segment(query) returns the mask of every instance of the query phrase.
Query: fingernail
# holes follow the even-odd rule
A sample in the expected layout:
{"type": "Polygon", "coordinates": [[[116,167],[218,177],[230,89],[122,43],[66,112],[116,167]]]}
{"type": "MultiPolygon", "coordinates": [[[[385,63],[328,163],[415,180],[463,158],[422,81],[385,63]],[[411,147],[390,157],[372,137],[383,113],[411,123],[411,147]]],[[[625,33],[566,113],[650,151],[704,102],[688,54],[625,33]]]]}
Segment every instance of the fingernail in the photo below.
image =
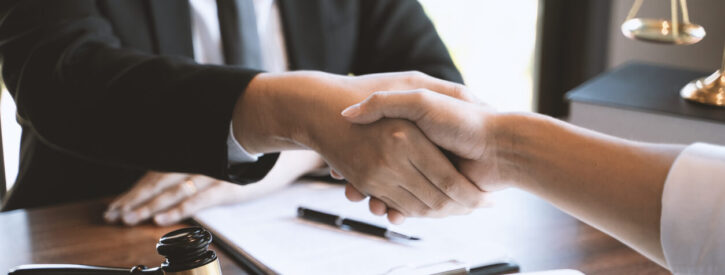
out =
{"type": "Polygon", "coordinates": [[[177,214],[173,212],[172,213],[168,213],[160,214],[154,216],[154,221],[157,225],[161,225],[163,226],[172,224],[179,220],[178,219],[178,214],[177,214]]]}
{"type": "Polygon", "coordinates": [[[169,214],[159,214],[154,216],[154,222],[158,225],[168,225],[170,222],[171,218],[169,214]]]}
{"type": "Polygon", "coordinates": [[[341,115],[345,117],[353,117],[357,116],[360,112],[360,106],[359,104],[355,104],[345,109],[341,112],[341,115]]]}
{"type": "Polygon", "coordinates": [[[133,212],[129,212],[129,213],[124,214],[122,218],[124,223],[129,225],[133,225],[137,223],[139,218],[137,214],[133,212]]]}
{"type": "Polygon", "coordinates": [[[115,222],[118,218],[120,214],[118,211],[114,210],[110,210],[104,213],[104,219],[108,222],[115,222]]]}
{"type": "Polygon", "coordinates": [[[134,225],[148,218],[151,214],[149,209],[145,207],[139,210],[135,211],[128,212],[124,215],[123,219],[125,223],[132,225],[134,225]]]}

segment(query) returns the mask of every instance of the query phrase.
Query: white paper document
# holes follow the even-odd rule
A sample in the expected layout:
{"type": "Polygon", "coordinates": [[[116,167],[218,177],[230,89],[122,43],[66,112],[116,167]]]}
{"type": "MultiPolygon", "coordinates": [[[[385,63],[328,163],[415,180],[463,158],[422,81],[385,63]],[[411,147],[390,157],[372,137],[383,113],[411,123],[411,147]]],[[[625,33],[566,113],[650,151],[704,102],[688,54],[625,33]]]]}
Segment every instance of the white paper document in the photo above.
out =
{"type": "Polygon", "coordinates": [[[465,216],[457,216],[441,219],[410,218],[401,226],[393,226],[387,223],[384,218],[370,214],[366,203],[352,203],[345,199],[343,186],[323,183],[297,183],[286,189],[258,199],[237,205],[214,208],[196,214],[194,219],[235,249],[252,258],[266,269],[281,274],[387,274],[417,267],[454,261],[476,266],[508,259],[507,252],[492,240],[478,233],[482,227],[495,225],[487,224],[486,218],[488,211],[484,209],[465,216]],[[339,229],[329,226],[302,220],[296,217],[298,205],[313,209],[381,225],[423,238],[418,241],[390,240],[339,229]]]}

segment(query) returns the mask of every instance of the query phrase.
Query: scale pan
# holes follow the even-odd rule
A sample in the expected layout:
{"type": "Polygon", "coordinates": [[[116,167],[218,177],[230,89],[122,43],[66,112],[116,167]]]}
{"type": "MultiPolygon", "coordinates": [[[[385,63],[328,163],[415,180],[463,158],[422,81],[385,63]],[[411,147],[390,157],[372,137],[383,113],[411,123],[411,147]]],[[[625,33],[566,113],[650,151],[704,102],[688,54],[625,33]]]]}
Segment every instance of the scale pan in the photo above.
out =
{"type": "Polygon", "coordinates": [[[621,26],[622,33],[628,38],[642,41],[666,44],[685,45],[689,45],[694,44],[700,41],[705,37],[706,33],[703,27],[699,25],[690,23],[680,23],[678,35],[674,35],[672,31],[672,22],[668,20],[656,19],[634,18],[624,22],[621,26]]]}

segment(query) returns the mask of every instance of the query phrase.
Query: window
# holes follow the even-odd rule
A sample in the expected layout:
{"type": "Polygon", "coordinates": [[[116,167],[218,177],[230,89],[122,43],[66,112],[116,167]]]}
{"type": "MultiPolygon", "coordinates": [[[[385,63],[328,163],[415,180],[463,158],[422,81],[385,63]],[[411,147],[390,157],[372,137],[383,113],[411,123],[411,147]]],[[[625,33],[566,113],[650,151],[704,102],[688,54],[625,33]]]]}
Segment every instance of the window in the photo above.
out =
{"type": "Polygon", "coordinates": [[[494,0],[419,0],[434,23],[440,35],[447,46],[454,61],[463,74],[464,80],[480,99],[500,110],[509,111],[533,111],[534,58],[535,54],[538,10],[539,0],[498,1],[494,0]]]}
{"type": "Polygon", "coordinates": [[[21,129],[16,120],[16,109],[14,101],[9,92],[5,89],[4,85],[0,85],[1,94],[0,95],[0,124],[2,128],[2,148],[5,172],[5,176],[7,189],[10,189],[14,182],[18,171],[20,142],[21,129]]]}

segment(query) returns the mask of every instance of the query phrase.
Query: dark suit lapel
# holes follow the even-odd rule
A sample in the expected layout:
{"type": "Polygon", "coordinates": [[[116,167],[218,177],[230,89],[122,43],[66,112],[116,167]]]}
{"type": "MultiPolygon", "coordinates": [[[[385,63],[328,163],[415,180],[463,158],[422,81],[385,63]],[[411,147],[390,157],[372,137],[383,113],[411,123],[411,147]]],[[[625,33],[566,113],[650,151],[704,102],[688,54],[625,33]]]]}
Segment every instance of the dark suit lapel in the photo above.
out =
{"type": "Polygon", "coordinates": [[[284,30],[290,70],[310,69],[321,70],[325,70],[326,59],[322,15],[323,17],[322,4],[317,0],[278,0],[284,30]]]}
{"type": "Polygon", "coordinates": [[[191,17],[189,4],[187,0],[148,0],[150,19],[153,25],[154,31],[156,51],[162,55],[168,55],[193,57],[193,49],[191,29],[191,17]]]}

